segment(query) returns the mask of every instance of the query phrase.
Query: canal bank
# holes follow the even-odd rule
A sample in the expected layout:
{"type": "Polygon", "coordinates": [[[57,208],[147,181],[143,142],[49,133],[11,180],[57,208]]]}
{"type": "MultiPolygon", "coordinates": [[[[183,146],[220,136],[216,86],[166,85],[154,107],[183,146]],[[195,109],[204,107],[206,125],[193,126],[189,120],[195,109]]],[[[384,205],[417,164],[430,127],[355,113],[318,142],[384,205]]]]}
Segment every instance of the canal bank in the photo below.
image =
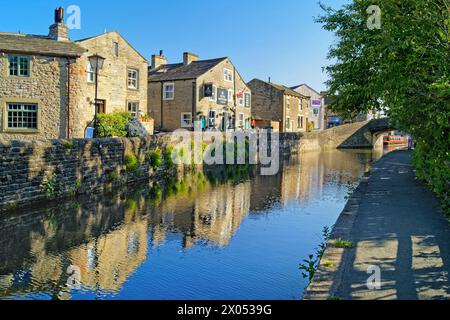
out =
{"type": "Polygon", "coordinates": [[[114,190],[109,194],[102,193],[85,195],[66,201],[47,202],[35,207],[0,214],[0,299],[177,299],[299,300],[308,282],[298,269],[299,257],[304,257],[314,249],[320,237],[323,226],[333,224],[346,204],[346,195],[359,184],[361,178],[379,156],[368,150],[344,151],[334,150],[302,153],[282,160],[279,173],[273,176],[262,176],[251,173],[246,177],[231,174],[230,179],[222,180],[211,179],[200,171],[195,175],[189,174],[181,184],[161,190],[144,182],[141,186],[114,190]],[[80,285],[72,286],[69,281],[75,269],[80,285]]]}
{"type": "MultiPolygon", "coordinates": [[[[182,177],[192,169],[192,165],[172,165],[171,152],[177,148],[178,140],[172,139],[172,135],[168,133],[138,138],[127,138],[56,140],[0,142],[0,213],[9,211],[42,202],[113,190],[126,185],[137,184],[146,181],[157,183],[163,182],[168,178],[182,177]]],[[[299,133],[279,133],[279,156],[288,156],[300,153],[333,150],[368,123],[362,122],[338,127],[323,131],[303,134],[299,133]]],[[[257,144],[261,146],[261,140],[257,144]]],[[[357,143],[353,146],[358,147],[357,143]]]]}
{"type": "Polygon", "coordinates": [[[417,180],[411,163],[412,153],[408,151],[398,151],[388,154],[375,164],[370,174],[366,175],[347,203],[334,228],[318,269],[304,296],[304,300],[386,300],[449,299],[450,249],[450,224],[441,211],[439,202],[423,183],[417,180]]]}

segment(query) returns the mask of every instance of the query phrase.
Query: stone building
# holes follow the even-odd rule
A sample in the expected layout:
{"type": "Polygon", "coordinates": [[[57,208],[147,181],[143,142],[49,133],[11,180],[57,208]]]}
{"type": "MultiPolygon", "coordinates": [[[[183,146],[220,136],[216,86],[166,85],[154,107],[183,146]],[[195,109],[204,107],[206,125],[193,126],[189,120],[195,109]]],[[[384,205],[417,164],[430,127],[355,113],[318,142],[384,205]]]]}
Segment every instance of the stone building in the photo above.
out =
{"type": "Polygon", "coordinates": [[[89,57],[96,54],[105,59],[103,67],[99,72],[98,81],[98,95],[97,108],[99,113],[128,112],[135,117],[147,113],[147,76],[148,62],[141,54],[128,43],[126,39],[117,32],[113,31],[97,36],[75,42],[87,51],[77,61],[73,71],[78,77],[77,81],[72,83],[70,88],[75,97],[73,101],[74,105],[72,117],[75,121],[71,131],[71,137],[83,137],[86,126],[94,119],[95,81],[95,71],[89,61],[89,57]]]}
{"type": "Polygon", "coordinates": [[[322,95],[307,84],[303,84],[290,88],[293,90],[309,98],[309,105],[311,109],[311,114],[310,119],[314,130],[322,130],[326,129],[326,112],[325,107],[323,104],[323,99],[322,95]]]}
{"type": "Polygon", "coordinates": [[[182,63],[174,64],[168,64],[166,58],[161,54],[152,56],[152,64],[149,70],[148,103],[149,115],[155,119],[155,127],[163,131],[171,131],[182,128],[189,129],[193,128],[193,121],[197,121],[203,130],[219,130],[224,131],[234,129],[249,129],[251,125],[251,92],[231,61],[227,57],[209,60],[199,60],[195,54],[184,52],[182,63]]]}
{"type": "Polygon", "coordinates": [[[255,79],[247,83],[252,92],[252,115],[257,124],[262,123],[264,127],[271,122],[279,122],[279,132],[304,132],[308,130],[308,125],[310,122],[310,110],[307,97],[284,86],[270,82],[266,82],[258,79],[255,79]]]}
{"type": "Polygon", "coordinates": [[[68,90],[69,84],[75,80],[71,71],[73,63],[82,56],[85,50],[77,44],[69,40],[67,29],[63,22],[61,11],[57,11],[55,15],[55,23],[51,26],[48,36],[41,36],[7,33],[0,33],[0,140],[34,140],[46,138],[68,138],[69,116],[71,107],[70,102],[71,94],[68,90]]]}
{"type": "Polygon", "coordinates": [[[6,33],[0,33],[0,141],[70,138],[83,138],[86,126],[94,119],[95,105],[95,72],[88,61],[90,56],[97,54],[105,58],[104,68],[99,72],[98,101],[97,107],[99,112],[125,111],[137,116],[140,112],[147,113],[147,74],[148,62],[117,32],[106,33],[95,37],[74,42],[69,38],[68,29],[64,22],[64,10],[60,8],[55,11],[55,20],[47,36],[42,36],[6,33]]]}

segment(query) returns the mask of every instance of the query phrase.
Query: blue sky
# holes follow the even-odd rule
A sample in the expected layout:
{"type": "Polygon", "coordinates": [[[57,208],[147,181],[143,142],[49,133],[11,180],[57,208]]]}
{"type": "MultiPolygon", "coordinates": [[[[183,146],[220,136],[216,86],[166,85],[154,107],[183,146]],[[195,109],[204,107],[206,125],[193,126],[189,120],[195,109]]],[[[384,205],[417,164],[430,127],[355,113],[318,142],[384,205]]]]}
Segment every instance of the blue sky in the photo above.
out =
{"type": "MultiPolygon", "coordinates": [[[[333,43],[333,35],[321,29],[314,21],[321,11],[317,0],[131,0],[124,1],[84,0],[23,0],[21,1],[3,1],[0,13],[0,32],[18,32],[36,34],[47,34],[49,26],[53,20],[53,10],[59,6],[78,5],[81,9],[81,30],[72,30],[70,35],[74,40],[100,34],[106,31],[117,30],[147,58],[163,49],[170,62],[180,62],[184,51],[195,52],[203,59],[226,56],[230,57],[246,81],[258,78],[265,80],[270,76],[272,81],[290,86],[306,82],[318,90],[324,90],[326,77],[321,68],[328,64],[326,57],[329,46],[333,43]]],[[[348,1],[342,0],[321,0],[326,4],[336,7],[348,1]]]]}

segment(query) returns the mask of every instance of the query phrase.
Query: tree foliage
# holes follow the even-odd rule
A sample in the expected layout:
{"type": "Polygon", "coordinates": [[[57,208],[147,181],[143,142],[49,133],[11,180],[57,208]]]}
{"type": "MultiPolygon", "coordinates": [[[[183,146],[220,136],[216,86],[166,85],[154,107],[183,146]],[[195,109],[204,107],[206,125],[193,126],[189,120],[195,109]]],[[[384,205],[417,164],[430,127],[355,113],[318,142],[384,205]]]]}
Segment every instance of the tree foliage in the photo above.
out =
{"type": "Polygon", "coordinates": [[[333,102],[332,109],[343,116],[351,116],[374,109],[386,109],[395,126],[412,134],[418,144],[414,156],[414,161],[419,177],[425,180],[441,198],[445,209],[450,211],[450,17],[450,0],[355,0],[337,10],[321,4],[325,13],[316,20],[326,29],[336,35],[336,43],[330,48],[329,57],[333,64],[325,68],[330,77],[328,84],[330,95],[333,102]],[[381,28],[368,28],[368,21],[372,14],[367,8],[376,4],[381,10],[381,28]]]}

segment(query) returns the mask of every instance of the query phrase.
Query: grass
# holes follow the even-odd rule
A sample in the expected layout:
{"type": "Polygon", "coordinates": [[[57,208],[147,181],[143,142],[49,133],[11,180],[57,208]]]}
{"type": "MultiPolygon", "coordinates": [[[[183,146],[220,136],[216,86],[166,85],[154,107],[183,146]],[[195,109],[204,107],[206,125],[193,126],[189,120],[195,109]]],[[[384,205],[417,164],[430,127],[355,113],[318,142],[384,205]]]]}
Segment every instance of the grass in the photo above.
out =
{"type": "Polygon", "coordinates": [[[65,141],[63,144],[64,148],[71,150],[72,149],[75,147],[75,143],[72,141],[65,141]]]}
{"type": "Polygon", "coordinates": [[[138,169],[139,165],[139,161],[136,155],[132,153],[127,153],[125,156],[124,161],[127,171],[135,171],[138,169]]]}
{"type": "Polygon", "coordinates": [[[334,267],[334,263],[330,261],[325,261],[321,264],[327,268],[331,268],[334,267]]]}
{"type": "Polygon", "coordinates": [[[333,242],[334,246],[339,248],[350,249],[354,247],[354,243],[352,242],[340,239],[338,239],[333,242]]]}
{"type": "Polygon", "coordinates": [[[151,167],[155,170],[161,167],[162,163],[162,155],[160,150],[159,149],[157,150],[152,150],[148,152],[147,156],[147,160],[151,167]]]}

